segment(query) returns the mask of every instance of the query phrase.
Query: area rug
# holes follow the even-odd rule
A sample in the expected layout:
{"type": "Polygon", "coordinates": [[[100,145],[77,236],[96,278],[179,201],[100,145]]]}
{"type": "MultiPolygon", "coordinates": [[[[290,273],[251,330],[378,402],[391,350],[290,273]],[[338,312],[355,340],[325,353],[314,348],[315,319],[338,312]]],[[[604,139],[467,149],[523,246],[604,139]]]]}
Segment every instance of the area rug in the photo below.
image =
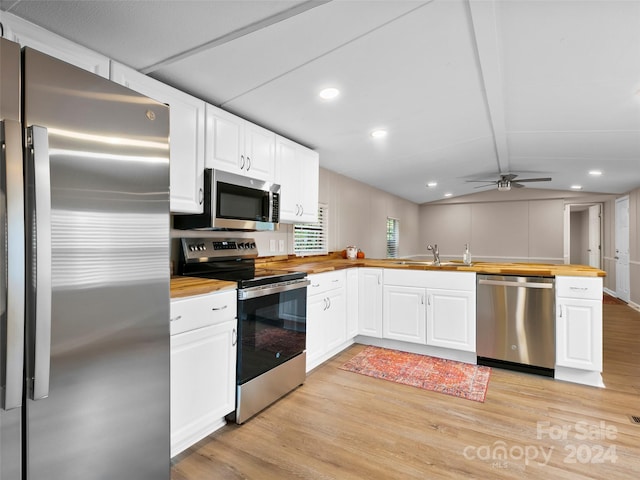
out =
{"type": "Polygon", "coordinates": [[[484,402],[491,371],[490,367],[480,366],[449,360],[377,347],[369,346],[339,368],[344,370],[441,393],[479,402],[484,402]]]}

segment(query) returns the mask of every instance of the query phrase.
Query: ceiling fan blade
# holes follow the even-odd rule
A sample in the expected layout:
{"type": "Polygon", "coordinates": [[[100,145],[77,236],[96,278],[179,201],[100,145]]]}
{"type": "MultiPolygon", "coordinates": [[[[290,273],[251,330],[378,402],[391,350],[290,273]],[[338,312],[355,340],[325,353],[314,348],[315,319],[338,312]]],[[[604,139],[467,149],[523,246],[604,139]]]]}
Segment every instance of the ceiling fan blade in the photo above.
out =
{"type": "Polygon", "coordinates": [[[484,183],[493,184],[497,183],[496,181],[492,180],[466,180],[466,182],[471,182],[484,183]]]}
{"type": "Polygon", "coordinates": [[[549,177],[544,177],[546,178],[538,178],[522,179],[516,180],[519,182],[537,182],[550,181],[553,179],[549,177]]]}
{"type": "Polygon", "coordinates": [[[512,181],[510,184],[511,187],[514,188],[523,188],[526,186],[521,184],[516,181],[512,181]]]}
{"type": "Polygon", "coordinates": [[[491,187],[495,185],[495,182],[491,182],[493,183],[477,186],[473,188],[475,189],[482,188],[491,187]]]}

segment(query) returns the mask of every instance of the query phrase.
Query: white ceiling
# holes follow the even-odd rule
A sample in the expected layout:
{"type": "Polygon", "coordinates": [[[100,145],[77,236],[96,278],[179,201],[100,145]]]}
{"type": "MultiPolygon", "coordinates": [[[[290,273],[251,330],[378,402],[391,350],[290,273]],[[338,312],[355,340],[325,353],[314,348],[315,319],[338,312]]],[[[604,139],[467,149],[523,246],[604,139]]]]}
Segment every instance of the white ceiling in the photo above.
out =
{"type": "Polygon", "coordinates": [[[418,203],[442,200],[445,191],[457,196],[478,192],[466,179],[495,178],[500,173],[553,178],[552,182],[531,184],[537,188],[565,191],[579,183],[585,192],[621,194],[640,186],[640,0],[340,0],[322,1],[264,0],[202,1],[0,0],[1,8],[320,151],[321,166],[418,203]],[[325,86],[337,86],[343,93],[333,102],[320,101],[316,93],[325,86]],[[369,137],[371,129],[384,126],[390,134],[380,141],[369,137]],[[604,175],[597,178],[587,175],[590,169],[601,169],[604,175]],[[438,181],[437,188],[425,188],[427,181],[438,181]]]}

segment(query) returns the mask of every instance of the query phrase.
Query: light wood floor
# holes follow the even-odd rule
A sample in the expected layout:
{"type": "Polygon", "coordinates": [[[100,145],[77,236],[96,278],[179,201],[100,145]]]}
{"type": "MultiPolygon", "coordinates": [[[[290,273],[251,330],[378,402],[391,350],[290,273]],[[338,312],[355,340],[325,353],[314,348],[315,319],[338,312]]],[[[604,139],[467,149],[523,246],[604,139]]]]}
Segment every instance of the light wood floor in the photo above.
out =
{"type": "Polygon", "coordinates": [[[241,426],[228,425],[174,459],[171,480],[255,479],[259,480],[308,479],[453,479],[466,478],[489,479],[640,479],[640,426],[632,423],[628,415],[640,415],[640,314],[625,305],[604,305],[604,389],[577,385],[531,375],[493,368],[485,403],[478,403],[342,371],[337,368],[365,347],[355,345],[313,371],[304,385],[241,426]]]}

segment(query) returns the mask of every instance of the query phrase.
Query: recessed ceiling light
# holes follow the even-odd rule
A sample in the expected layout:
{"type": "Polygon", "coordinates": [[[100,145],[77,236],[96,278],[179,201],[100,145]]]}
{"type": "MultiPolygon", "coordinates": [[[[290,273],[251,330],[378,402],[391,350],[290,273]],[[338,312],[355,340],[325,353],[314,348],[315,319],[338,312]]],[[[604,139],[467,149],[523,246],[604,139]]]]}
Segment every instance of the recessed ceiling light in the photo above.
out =
{"type": "Polygon", "coordinates": [[[602,171],[598,170],[592,170],[588,172],[590,176],[591,175],[594,176],[598,176],[602,175],[602,171]]]}
{"type": "Polygon", "coordinates": [[[451,197],[452,195],[453,194],[448,192],[444,194],[444,197],[451,197]]]}
{"type": "Polygon", "coordinates": [[[382,138],[386,137],[388,132],[386,130],[382,129],[376,129],[371,132],[371,136],[374,138],[382,138]]]}
{"type": "Polygon", "coordinates": [[[583,187],[580,185],[573,185],[569,188],[576,190],[581,190],[583,187]]]}
{"type": "Polygon", "coordinates": [[[319,96],[323,99],[326,100],[330,100],[335,99],[338,95],[339,97],[340,92],[337,88],[333,87],[329,87],[324,89],[319,92],[319,96]]]}
{"type": "Polygon", "coordinates": [[[427,187],[432,188],[437,186],[438,185],[437,182],[428,182],[427,185],[427,187]]]}

